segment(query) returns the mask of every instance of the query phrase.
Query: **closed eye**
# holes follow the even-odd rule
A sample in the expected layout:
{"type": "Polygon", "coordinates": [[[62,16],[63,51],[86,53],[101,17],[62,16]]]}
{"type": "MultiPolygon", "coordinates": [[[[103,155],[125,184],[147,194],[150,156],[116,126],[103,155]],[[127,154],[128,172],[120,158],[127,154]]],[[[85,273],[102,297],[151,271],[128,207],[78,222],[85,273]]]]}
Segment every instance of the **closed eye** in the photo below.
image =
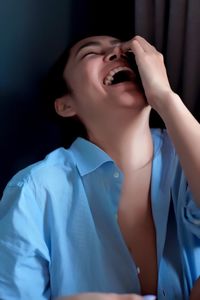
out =
{"type": "Polygon", "coordinates": [[[98,52],[90,51],[92,52],[88,52],[84,54],[81,58],[82,59],[86,57],[86,56],[95,55],[101,55],[101,53],[96,53],[98,52]]]}

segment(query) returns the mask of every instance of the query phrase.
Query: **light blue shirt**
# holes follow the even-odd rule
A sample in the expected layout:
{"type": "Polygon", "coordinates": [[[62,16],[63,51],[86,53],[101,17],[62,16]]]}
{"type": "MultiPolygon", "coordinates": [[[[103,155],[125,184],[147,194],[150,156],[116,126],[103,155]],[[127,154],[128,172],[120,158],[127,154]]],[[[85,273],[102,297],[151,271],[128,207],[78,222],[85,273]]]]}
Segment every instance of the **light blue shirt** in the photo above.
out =
{"type": "MultiPolygon", "coordinates": [[[[0,206],[0,300],[35,300],[52,299],[58,296],[86,292],[140,293],[140,286],[136,265],[125,244],[117,220],[117,215],[119,204],[123,175],[113,160],[103,151],[92,143],[79,137],[69,149],[59,148],[48,155],[44,160],[26,168],[18,173],[7,185],[0,206]]],[[[152,133],[154,144],[154,156],[151,183],[151,196],[153,216],[156,229],[158,272],[158,300],[183,300],[188,299],[190,290],[194,282],[200,274],[200,210],[196,206],[193,200],[186,180],[166,131],[154,129],[152,133]]]]}

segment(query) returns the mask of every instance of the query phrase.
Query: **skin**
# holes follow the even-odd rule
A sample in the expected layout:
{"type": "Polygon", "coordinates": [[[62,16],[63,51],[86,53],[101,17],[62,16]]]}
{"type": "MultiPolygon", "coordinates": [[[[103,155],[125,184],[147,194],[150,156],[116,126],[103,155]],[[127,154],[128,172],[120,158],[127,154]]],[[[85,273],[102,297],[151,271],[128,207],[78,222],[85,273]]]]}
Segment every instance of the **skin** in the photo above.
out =
{"type": "Polygon", "coordinates": [[[143,297],[136,295],[119,295],[111,293],[107,294],[101,293],[85,293],[81,295],[77,295],[70,297],[62,297],[56,300],[59,300],[94,300],[142,300],[143,298],[143,297]]]}
{"type": "MultiPolygon", "coordinates": [[[[142,37],[138,36],[123,44],[112,37],[104,36],[87,38],[77,43],[71,50],[70,58],[65,68],[64,76],[72,89],[72,93],[56,100],[55,108],[58,114],[64,117],[77,115],[87,128],[89,139],[109,154],[115,161],[127,178],[135,175],[142,170],[151,162],[153,155],[153,146],[149,123],[149,115],[151,108],[155,109],[163,120],[179,156],[182,167],[186,175],[196,203],[200,206],[200,191],[199,187],[200,169],[200,125],[185,106],[178,95],[173,92],[170,86],[162,55],[142,37]],[[124,83],[114,86],[104,86],[103,79],[108,71],[117,66],[125,66],[124,54],[127,50],[134,53],[145,92],[145,97],[134,80],[130,83],[124,83]],[[78,49],[89,42],[97,43],[92,45],[78,49]]],[[[129,299],[140,299],[139,296],[114,296],[98,293],[92,296],[94,300],[119,299],[127,299],[125,297],[133,297],[129,299]]],[[[198,280],[191,294],[191,300],[199,299],[200,291],[200,285],[198,280]]],[[[90,299],[89,294],[66,298],[71,300],[90,299]]],[[[144,202],[144,206],[148,204],[144,202]]]]}
{"type": "Polygon", "coordinates": [[[151,159],[153,150],[152,145],[151,135],[148,122],[149,114],[151,109],[136,83],[126,83],[113,87],[107,87],[102,83],[103,79],[110,69],[120,65],[124,65],[125,61],[122,55],[123,51],[119,47],[120,43],[118,40],[115,46],[111,42],[115,38],[109,37],[93,37],[82,40],[71,49],[71,55],[68,63],[65,69],[64,75],[73,91],[71,95],[67,95],[57,100],[55,106],[57,113],[65,117],[76,115],[82,120],[88,131],[89,139],[103,149],[115,160],[122,170],[126,168],[138,169],[144,165],[151,159]],[[91,40],[94,41],[102,41],[100,46],[84,48],[77,56],[75,54],[81,46],[91,40]],[[134,158],[132,162],[126,157],[137,156],[137,160],[134,158]],[[92,51],[97,53],[82,57],[87,53],[92,51]],[[140,149],[146,149],[145,153],[138,154],[140,149]],[[126,152],[130,148],[130,154],[126,152]],[[132,142],[130,146],[130,139],[132,142]]]}

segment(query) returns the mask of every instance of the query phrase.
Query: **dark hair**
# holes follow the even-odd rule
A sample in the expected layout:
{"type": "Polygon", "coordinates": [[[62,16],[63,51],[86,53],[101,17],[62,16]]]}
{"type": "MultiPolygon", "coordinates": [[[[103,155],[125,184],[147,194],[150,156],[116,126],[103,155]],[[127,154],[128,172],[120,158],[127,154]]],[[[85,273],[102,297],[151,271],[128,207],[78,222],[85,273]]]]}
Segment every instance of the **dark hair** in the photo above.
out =
{"type": "Polygon", "coordinates": [[[54,103],[56,99],[61,97],[71,92],[67,82],[65,80],[63,75],[65,67],[69,58],[70,49],[67,48],[61,55],[50,69],[45,79],[44,80],[43,87],[43,91],[48,110],[51,110],[52,116],[56,116],[56,113],[54,107],[54,103]]]}
{"type": "Polygon", "coordinates": [[[54,105],[56,99],[68,94],[72,93],[72,90],[68,83],[64,77],[64,70],[69,58],[72,45],[67,47],[54,64],[49,71],[43,83],[42,92],[43,96],[44,109],[48,119],[54,122],[60,127],[62,139],[62,146],[69,147],[76,138],[80,136],[80,137],[87,138],[87,132],[83,124],[78,117],[69,117],[65,118],[58,115],[55,110],[54,105]]]}

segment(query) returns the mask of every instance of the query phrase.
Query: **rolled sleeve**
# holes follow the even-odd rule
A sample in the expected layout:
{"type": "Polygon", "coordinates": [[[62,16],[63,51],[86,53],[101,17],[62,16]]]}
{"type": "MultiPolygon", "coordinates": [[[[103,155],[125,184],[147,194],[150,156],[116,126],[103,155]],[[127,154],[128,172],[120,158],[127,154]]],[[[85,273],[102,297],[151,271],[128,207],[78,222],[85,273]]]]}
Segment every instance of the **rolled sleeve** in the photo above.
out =
{"type": "Polygon", "coordinates": [[[48,264],[49,266],[49,255],[48,248],[45,241],[44,228],[41,208],[38,205],[35,194],[34,187],[30,179],[28,181],[15,184],[11,183],[8,185],[0,202],[0,299],[6,300],[17,299],[26,300],[28,299],[41,300],[50,298],[49,279],[48,264]]]}

